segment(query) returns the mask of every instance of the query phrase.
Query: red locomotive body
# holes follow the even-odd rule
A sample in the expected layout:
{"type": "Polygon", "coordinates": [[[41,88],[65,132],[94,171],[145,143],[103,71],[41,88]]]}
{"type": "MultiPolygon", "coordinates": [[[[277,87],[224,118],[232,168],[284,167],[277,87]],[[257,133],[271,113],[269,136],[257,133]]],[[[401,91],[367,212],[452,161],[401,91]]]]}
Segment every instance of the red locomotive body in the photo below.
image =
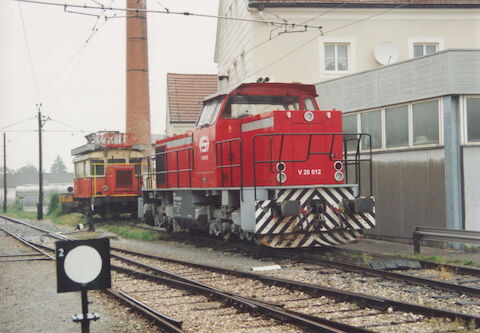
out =
{"type": "Polygon", "coordinates": [[[80,210],[88,214],[100,214],[104,217],[126,213],[136,216],[138,211],[138,199],[141,194],[141,180],[140,171],[141,161],[144,156],[144,146],[136,145],[134,137],[118,132],[103,132],[91,133],[86,136],[88,143],[71,151],[75,158],[74,200],[80,205],[80,210]]]}
{"type": "MultiPolygon", "coordinates": [[[[150,216],[155,218],[155,222],[172,230],[202,229],[226,238],[237,235],[241,238],[254,239],[261,244],[274,247],[305,247],[349,242],[359,238],[362,230],[374,227],[373,196],[361,197],[358,184],[345,184],[346,172],[350,168],[358,180],[361,161],[359,150],[350,156],[344,153],[341,112],[336,110],[320,111],[315,100],[315,87],[310,85],[275,83],[243,84],[229,92],[217,94],[206,99],[195,129],[184,134],[157,141],[154,156],[150,163],[154,168],[154,172],[149,173],[144,194],[150,216]]],[[[361,135],[355,134],[348,137],[349,141],[358,141],[361,135]]]]}

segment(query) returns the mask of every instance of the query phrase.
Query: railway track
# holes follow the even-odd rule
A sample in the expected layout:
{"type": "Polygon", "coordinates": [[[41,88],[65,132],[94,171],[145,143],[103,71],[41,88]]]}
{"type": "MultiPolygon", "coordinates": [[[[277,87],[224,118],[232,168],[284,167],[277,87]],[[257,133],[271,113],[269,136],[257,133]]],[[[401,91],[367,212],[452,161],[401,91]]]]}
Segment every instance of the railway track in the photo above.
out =
{"type": "MultiPolygon", "coordinates": [[[[173,313],[173,315],[185,317],[182,321],[190,332],[302,332],[306,331],[321,332],[371,332],[367,330],[331,321],[305,316],[303,314],[285,310],[279,307],[225,293],[206,286],[202,286],[195,282],[186,282],[179,279],[164,278],[129,268],[124,266],[129,261],[116,256],[115,262],[122,261],[119,266],[113,266],[114,273],[112,279],[112,286],[118,290],[114,293],[116,297],[123,297],[126,303],[136,305],[138,311],[139,303],[143,313],[148,315],[150,319],[161,320],[163,328],[173,331],[180,331],[177,326],[180,321],[176,321],[145,304],[143,298],[147,297],[147,302],[162,300],[160,309],[173,313]],[[124,289],[138,299],[125,295],[120,289],[124,289]],[[228,316],[228,321],[218,320],[228,316]],[[167,320],[170,325],[165,324],[165,317],[167,320]],[[151,318],[152,312],[156,318],[151,318]]],[[[30,242],[29,246],[36,248],[40,247],[53,252],[53,248],[30,242]]],[[[45,231],[48,236],[58,239],[70,238],[58,234],[45,231]]],[[[42,231],[42,228],[34,227],[38,231],[42,231]]],[[[29,228],[33,225],[23,224],[29,228]]]]}
{"type": "MultiPolygon", "coordinates": [[[[236,272],[214,267],[209,267],[139,254],[123,250],[122,260],[130,261],[129,264],[143,266],[144,270],[167,276],[177,279],[187,279],[188,281],[223,290],[230,293],[237,293],[242,297],[253,298],[292,311],[301,312],[305,315],[314,316],[319,313],[326,315],[328,319],[339,321],[351,325],[361,325],[366,329],[376,330],[384,332],[393,331],[397,332],[417,330],[424,331],[448,331],[447,327],[451,327],[448,320],[440,319],[433,321],[425,317],[460,318],[465,321],[480,326],[480,320],[478,316],[443,310],[397,301],[376,296],[367,296],[312,284],[253,274],[245,272],[236,272]]],[[[315,268],[310,267],[306,272],[315,272],[315,268]]],[[[327,274],[321,274],[322,278],[327,274]]]]}
{"type": "MultiPolygon", "coordinates": [[[[300,249],[298,251],[262,248],[245,244],[233,244],[233,250],[238,249],[257,258],[264,258],[278,260],[284,263],[286,258],[292,261],[285,265],[293,265],[297,268],[304,268],[308,271],[319,271],[335,273],[342,271],[359,274],[358,279],[366,275],[396,281],[397,284],[385,283],[386,285],[399,286],[415,285],[442,290],[450,293],[449,298],[455,299],[455,294],[476,297],[480,294],[480,268],[433,263],[429,261],[411,260],[399,257],[381,256],[374,254],[377,260],[384,261],[394,266],[384,269],[379,269],[357,264],[363,262],[365,254],[358,251],[334,250],[334,254],[329,256],[322,254],[313,254],[300,249]],[[336,256],[349,257],[349,261],[344,260],[340,261],[332,258],[336,256]],[[402,270],[394,270],[395,266],[399,266],[402,270]],[[352,253],[356,254],[357,259],[352,258],[352,253]]],[[[221,248],[232,249],[227,245],[218,242],[214,244],[221,248]]],[[[140,228],[158,231],[159,229],[140,226],[140,228]]],[[[464,303],[478,303],[474,300],[468,300],[464,303]]]]}

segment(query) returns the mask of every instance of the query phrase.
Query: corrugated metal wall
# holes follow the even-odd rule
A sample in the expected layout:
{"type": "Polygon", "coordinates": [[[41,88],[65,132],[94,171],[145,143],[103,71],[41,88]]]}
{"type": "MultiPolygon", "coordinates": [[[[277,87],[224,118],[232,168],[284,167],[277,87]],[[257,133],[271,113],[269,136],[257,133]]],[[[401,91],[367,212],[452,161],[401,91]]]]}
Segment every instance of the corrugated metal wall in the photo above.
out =
{"type": "Polygon", "coordinates": [[[465,211],[465,229],[480,231],[480,171],[480,147],[463,147],[464,189],[464,193],[465,201],[464,205],[465,211]]]}
{"type": "Polygon", "coordinates": [[[406,238],[411,239],[415,225],[425,225],[439,227],[446,227],[445,214],[445,183],[443,153],[442,149],[434,150],[410,151],[392,153],[378,154],[374,156],[374,190],[376,201],[376,208],[377,227],[369,233],[376,235],[388,236],[395,238],[406,238]]]}

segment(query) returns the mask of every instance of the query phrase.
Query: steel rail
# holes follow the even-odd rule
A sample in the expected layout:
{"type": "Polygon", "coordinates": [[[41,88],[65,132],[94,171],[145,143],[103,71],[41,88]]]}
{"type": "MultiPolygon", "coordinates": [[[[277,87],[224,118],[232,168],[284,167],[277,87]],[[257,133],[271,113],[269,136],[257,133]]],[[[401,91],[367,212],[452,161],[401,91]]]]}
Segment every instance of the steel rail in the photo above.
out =
{"type": "Polygon", "coordinates": [[[466,274],[480,277],[480,268],[463,266],[453,265],[433,262],[433,261],[424,260],[412,259],[419,262],[422,266],[423,267],[433,269],[431,268],[438,269],[442,267],[460,274],[466,274]]]}
{"type": "MultiPolygon", "coordinates": [[[[236,305],[244,310],[261,313],[271,318],[292,323],[296,325],[311,329],[315,332],[334,332],[336,333],[343,332],[347,333],[352,332],[373,332],[364,329],[343,324],[344,329],[337,328],[306,317],[302,314],[286,310],[276,306],[270,305],[247,298],[229,293],[210,287],[205,287],[196,281],[190,282],[183,281],[185,278],[178,276],[179,279],[172,277],[163,277],[156,275],[141,272],[118,266],[112,265],[112,268],[123,273],[134,275],[147,279],[170,285],[177,288],[186,289],[215,297],[221,299],[228,304],[236,305]]],[[[332,322],[337,325],[341,324],[332,322]]],[[[157,270],[152,267],[155,272],[157,270]]]]}
{"type": "MultiPolygon", "coordinates": [[[[102,290],[105,294],[109,295],[117,299],[146,317],[151,320],[155,322],[156,324],[169,332],[176,333],[182,333],[184,332],[181,327],[182,322],[169,317],[154,310],[130,296],[120,292],[116,292],[112,290],[104,289],[106,290],[102,290]]],[[[47,246],[30,241],[25,241],[37,247],[54,252],[56,250],[47,246]]]]}
{"type": "Polygon", "coordinates": [[[460,265],[455,265],[447,263],[438,263],[433,261],[415,258],[414,256],[409,256],[403,257],[401,256],[395,257],[395,255],[386,255],[368,251],[363,251],[347,248],[343,248],[327,247],[332,251],[340,253],[344,252],[347,253],[352,253],[357,255],[361,255],[365,253],[376,257],[385,258],[388,260],[411,260],[419,262],[423,266],[421,267],[432,269],[430,268],[438,269],[442,267],[446,268],[450,271],[453,271],[459,274],[464,274],[476,276],[480,276],[480,268],[476,267],[472,267],[460,265]]]}
{"type": "Polygon", "coordinates": [[[32,244],[30,244],[27,240],[20,236],[10,232],[2,227],[0,227],[0,230],[7,234],[16,239],[25,245],[33,249],[43,255],[47,257],[51,260],[55,260],[55,258],[47,253],[43,251],[36,246],[32,244]]]}
{"type": "Polygon", "coordinates": [[[67,240],[72,239],[41,228],[33,225],[29,223],[3,215],[0,215],[0,218],[2,218],[11,222],[19,224],[22,224],[36,230],[49,235],[51,237],[63,240],[67,240]]]}
{"type": "Polygon", "coordinates": [[[266,284],[278,286],[306,292],[316,295],[320,295],[332,297],[337,299],[350,301],[358,304],[363,307],[366,306],[381,310],[385,310],[392,308],[400,311],[417,313],[429,317],[443,317],[453,319],[460,319],[469,322],[473,322],[480,328],[480,316],[471,315],[447,310],[438,309],[431,307],[404,302],[394,300],[376,296],[371,296],[312,284],[271,277],[243,271],[231,270],[215,266],[205,265],[151,255],[118,248],[112,248],[112,250],[119,251],[133,255],[142,256],[158,260],[191,266],[203,269],[208,269],[226,274],[241,276],[258,280],[266,284]]]}
{"type": "Polygon", "coordinates": [[[464,286],[458,284],[409,275],[401,273],[375,269],[373,268],[341,262],[334,261],[316,256],[312,256],[308,258],[302,258],[305,262],[313,264],[321,264],[327,266],[332,267],[351,272],[360,273],[372,276],[376,276],[398,281],[412,283],[429,287],[434,287],[441,290],[459,293],[471,296],[478,297],[480,294],[480,288],[464,286]]]}
{"type": "Polygon", "coordinates": [[[160,327],[164,329],[169,332],[176,333],[181,333],[185,332],[181,329],[182,321],[179,321],[158,312],[132,297],[119,290],[116,292],[112,290],[105,289],[103,292],[108,295],[113,297],[130,307],[131,307],[136,311],[150,319],[151,319],[160,327]]]}

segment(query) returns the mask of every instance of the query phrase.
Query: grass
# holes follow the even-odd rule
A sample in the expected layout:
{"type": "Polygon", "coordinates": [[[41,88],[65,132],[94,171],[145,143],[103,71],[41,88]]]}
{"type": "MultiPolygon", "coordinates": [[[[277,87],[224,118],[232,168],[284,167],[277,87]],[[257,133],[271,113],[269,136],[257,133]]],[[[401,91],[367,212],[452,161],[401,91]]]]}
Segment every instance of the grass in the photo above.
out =
{"type": "Polygon", "coordinates": [[[23,211],[23,208],[21,202],[17,199],[13,205],[7,208],[7,213],[6,211],[5,215],[13,217],[21,218],[22,219],[36,219],[37,217],[37,212],[33,212],[23,211]]]}
{"type": "Polygon", "coordinates": [[[158,232],[130,227],[126,226],[102,225],[101,228],[118,235],[124,238],[131,239],[147,241],[152,241],[159,240],[163,238],[162,234],[158,233],[158,232]]]}
{"type": "Polygon", "coordinates": [[[467,259],[463,260],[459,259],[455,259],[447,258],[439,256],[431,256],[416,255],[412,256],[405,256],[412,259],[422,260],[426,260],[434,262],[441,264],[454,264],[468,266],[473,266],[480,267],[480,262],[478,262],[471,260],[467,259]]]}
{"type": "Polygon", "coordinates": [[[37,214],[36,212],[32,212],[22,211],[23,210],[18,211],[10,209],[7,209],[7,211],[5,214],[5,215],[22,219],[29,219],[34,220],[32,219],[37,219],[37,214]]]}
{"type": "MultiPolygon", "coordinates": [[[[99,224],[102,218],[98,215],[93,216],[93,222],[100,228],[116,234],[124,238],[148,241],[153,241],[165,238],[165,236],[157,232],[128,226],[126,225],[132,223],[129,214],[121,214],[114,222],[118,225],[99,224]]],[[[87,219],[82,213],[72,213],[64,214],[61,210],[58,195],[52,195],[49,202],[46,217],[50,219],[54,224],[66,225],[74,227],[81,223],[85,225],[87,224],[87,219]]],[[[36,212],[27,212],[22,210],[21,202],[17,201],[7,212],[7,215],[14,217],[30,219],[36,219],[37,217],[36,212]]]]}
{"type": "Polygon", "coordinates": [[[85,225],[86,225],[86,219],[84,215],[80,213],[68,213],[70,214],[52,216],[48,214],[48,216],[54,224],[67,225],[72,227],[76,227],[77,225],[81,223],[85,225]]]}

